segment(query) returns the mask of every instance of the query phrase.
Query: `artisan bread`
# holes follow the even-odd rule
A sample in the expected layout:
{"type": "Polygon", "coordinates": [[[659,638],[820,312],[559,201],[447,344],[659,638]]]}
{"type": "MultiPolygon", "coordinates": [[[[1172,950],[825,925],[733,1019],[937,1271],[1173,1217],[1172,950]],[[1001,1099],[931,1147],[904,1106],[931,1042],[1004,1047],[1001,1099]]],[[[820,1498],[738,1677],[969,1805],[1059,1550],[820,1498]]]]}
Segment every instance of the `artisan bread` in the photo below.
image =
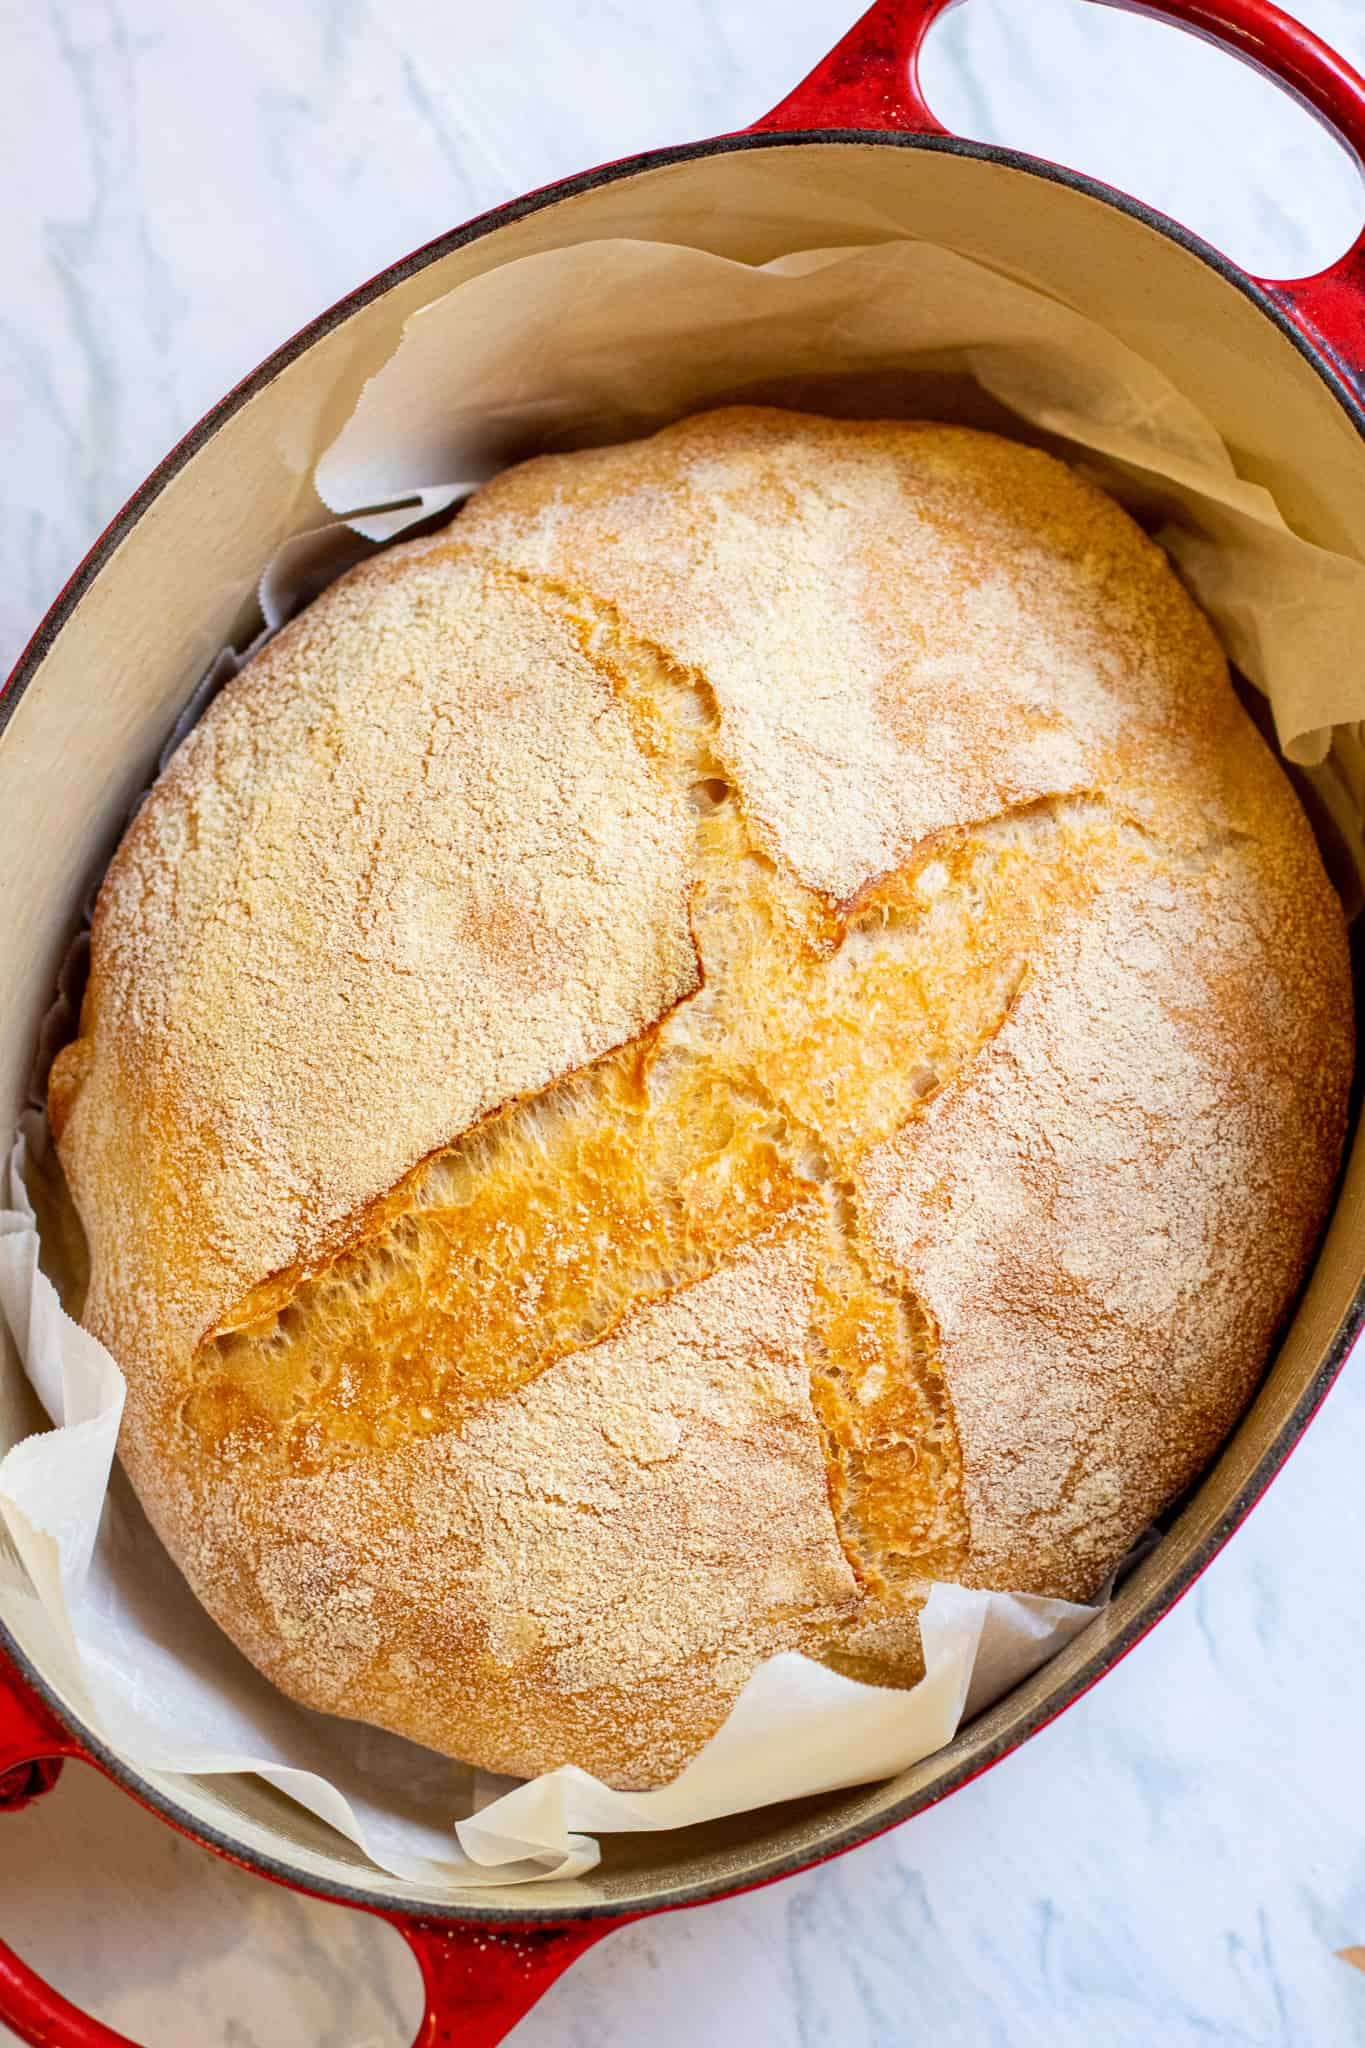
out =
{"type": "Polygon", "coordinates": [[[916,1614],[931,1580],[1089,1598],[1148,1521],[1200,1471],[1247,1401],[1324,1222],[1343,1134],[1352,1034],[1344,923],[1297,800],[1235,697],[1216,639],[1156,546],[1104,495],[1047,455],[971,430],[730,408],[623,447],[533,460],[486,486],[450,527],[353,570],[266,646],[184,742],[123,840],[99,897],[80,1035],[53,1068],[50,1115],[92,1255],[84,1319],[128,1375],[121,1454],[153,1522],[207,1608],[261,1670],[297,1699],[518,1775],[573,1761],[625,1787],[658,1784],[696,1754],[762,1658],[794,1648],[886,1685],[921,1673],[916,1614]]]}

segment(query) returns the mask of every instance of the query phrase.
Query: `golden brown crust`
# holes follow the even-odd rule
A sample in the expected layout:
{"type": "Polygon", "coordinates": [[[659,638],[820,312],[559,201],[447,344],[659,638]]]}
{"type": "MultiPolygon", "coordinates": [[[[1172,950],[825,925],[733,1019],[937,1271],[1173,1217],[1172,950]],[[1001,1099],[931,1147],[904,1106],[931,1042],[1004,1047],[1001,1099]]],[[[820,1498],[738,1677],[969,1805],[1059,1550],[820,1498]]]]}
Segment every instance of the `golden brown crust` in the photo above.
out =
{"type": "Polygon", "coordinates": [[[286,1690],[503,1770],[577,1761],[623,1784],[657,1783],[696,1751],[763,1656],[796,1647],[887,1683],[913,1681],[922,1585],[933,1576],[1085,1597],[1218,1444],[1248,1395],[1325,1216],[1343,1125],[1352,1031],[1342,918],[1288,785],[1237,705],[1215,640],[1159,553],[1114,505],[1046,456],[967,431],[730,410],[624,448],[531,463],[486,487],[447,535],[395,550],[333,588],[230,688],[163,777],[119,852],[101,898],[82,1036],[53,1072],[52,1117],[94,1253],[87,1319],[129,1373],[123,1455],[154,1520],[212,1613],[286,1690]]]}
{"type": "MultiPolygon", "coordinates": [[[[1351,1054],[1342,998],[1345,966],[1334,925],[1317,934],[1272,902],[1265,841],[1230,840],[1192,868],[1159,847],[1115,833],[1088,871],[1093,894],[1076,897],[1037,948],[1012,1009],[996,1035],[915,1118],[861,1161],[858,1194],[875,1246],[934,1316],[962,1449],[971,1545],[967,1582],[1089,1600],[1143,1527],[1205,1466],[1250,1396],[1281,1312],[1297,1287],[1331,1193],[1351,1054]]],[[[1280,839],[1277,885],[1319,896],[1310,850],[1280,839]]]]}
{"type": "Polygon", "coordinates": [[[745,1247],[726,1268],[658,1302],[630,1310],[615,1332],[468,1417],[463,1428],[262,1484],[248,1463],[235,1486],[202,1490],[193,1546],[194,1575],[219,1588],[247,1543],[259,1557],[232,1612],[233,1632],[273,1679],[310,1703],[402,1726],[408,1735],[506,1772],[529,1775],[564,1756],[619,1783],[647,1785],[675,1772],[719,1723],[753,1665],[779,1648],[814,1649],[864,1606],[825,1505],[822,1443],[811,1412],[806,1347],[814,1290],[818,1233],[812,1217],[745,1247]]]}
{"type": "Polygon", "coordinates": [[[121,844],[99,896],[82,1038],[56,1062],[50,1101],[77,1200],[97,1240],[89,1315],[123,1357],[184,1351],[261,1281],[324,1260],[404,1173],[511,1096],[536,1089],[640,1030],[696,985],[696,962],[687,921],[691,833],[685,807],[637,748],[619,705],[569,633],[516,581],[446,546],[409,560],[400,548],[351,574],[273,641],[187,738],[121,844]]]}
{"type": "Polygon", "coordinates": [[[809,886],[841,901],[905,863],[928,836],[1052,796],[1100,790],[1170,834],[1195,841],[1226,824],[1218,761],[1226,737],[1241,721],[1216,641],[1161,554],[1113,501],[1045,454],[987,433],[923,423],[834,421],[754,407],[705,412],[640,443],[528,462],[491,481],[462,513],[455,531],[501,560],[612,605],[627,627],[706,680],[720,714],[716,750],[739,787],[761,844],[809,886]]]}

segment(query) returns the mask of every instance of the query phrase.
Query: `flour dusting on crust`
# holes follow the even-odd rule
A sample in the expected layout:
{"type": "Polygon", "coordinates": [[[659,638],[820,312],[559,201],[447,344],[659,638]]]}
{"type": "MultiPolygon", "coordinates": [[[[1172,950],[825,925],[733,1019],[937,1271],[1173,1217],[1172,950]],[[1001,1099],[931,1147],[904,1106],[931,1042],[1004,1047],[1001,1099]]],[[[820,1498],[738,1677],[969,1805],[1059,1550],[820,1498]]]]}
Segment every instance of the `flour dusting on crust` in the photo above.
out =
{"type": "Polygon", "coordinates": [[[880,1684],[912,1684],[922,1668],[915,1617],[930,1577],[1085,1598],[1215,1451],[1252,1391],[1326,1215],[1343,1134],[1353,1028],[1343,920],[1290,787],[1237,703],[1216,641],[1161,554],[1114,504],[1050,458],[985,434],[741,409],[701,416],[636,445],[532,462],[487,486],[452,526],[344,577],[246,669],[181,748],[116,855],[99,902],[82,1035],[53,1069],[51,1115],[93,1255],[86,1319],[129,1376],[121,1454],[155,1524],[210,1611],[265,1671],[304,1703],[368,1719],[494,1769],[533,1772],[570,1760],[624,1785],[660,1783],[696,1753],[763,1657],[797,1648],[880,1684]]]}

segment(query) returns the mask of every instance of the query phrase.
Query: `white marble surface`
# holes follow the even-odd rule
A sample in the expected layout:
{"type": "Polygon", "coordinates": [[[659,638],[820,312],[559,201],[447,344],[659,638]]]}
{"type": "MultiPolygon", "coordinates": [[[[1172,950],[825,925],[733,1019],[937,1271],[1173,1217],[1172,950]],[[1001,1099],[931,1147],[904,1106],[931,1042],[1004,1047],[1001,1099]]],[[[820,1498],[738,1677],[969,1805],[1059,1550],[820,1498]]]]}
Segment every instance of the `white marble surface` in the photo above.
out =
{"type": "MultiPolygon", "coordinates": [[[[1365,1808],[1360,1738],[1365,1649],[1357,1615],[1365,1536],[1365,1364],[1357,1362],[1263,1506],[1191,1596],[1102,1686],[1009,1763],[908,1827],[833,1866],[747,1898],[626,1930],[584,1959],[516,2035],[532,2044],[872,2048],[932,2041],[944,2048],[1199,2048],[1208,2042],[1322,2048],[1365,2041],[1365,1980],[1333,1952],[1365,1938],[1365,1808]]],[[[0,275],[0,670],[101,526],[182,430],[279,339],[359,279],[468,214],[592,161],[741,124],[772,103],[846,26],[857,0],[384,0],[43,0],[0,7],[0,275]]],[[[406,2048],[420,2008],[416,1972],[397,1937],[339,1909],[295,1899],[185,1844],[88,1774],[72,1769],[49,1799],[0,1824],[0,1931],[62,1987],[150,2048],[406,2048]]],[[[1065,0],[973,0],[940,31],[926,68],[931,97],[953,126],[1082,165],[1167,207],[1262,273],[1302,273],[1337,254],[1365,211],[1354,172],[1307,120],[1226,60],[1168,32],[1065,0]]],[[[1298,0],[1303,15],[1365,66],[1361,0],[1298,0]]]]}

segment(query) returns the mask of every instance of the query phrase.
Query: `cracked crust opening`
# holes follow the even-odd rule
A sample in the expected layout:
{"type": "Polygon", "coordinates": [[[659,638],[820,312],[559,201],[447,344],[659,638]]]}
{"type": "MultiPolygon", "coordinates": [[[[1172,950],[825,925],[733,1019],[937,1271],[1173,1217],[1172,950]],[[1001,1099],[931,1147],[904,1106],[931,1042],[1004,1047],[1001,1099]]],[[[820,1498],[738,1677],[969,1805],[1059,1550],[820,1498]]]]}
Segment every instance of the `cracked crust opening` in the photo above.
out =
{"type": "Polygon", "coordinates": [[[123,1455],[152,1517],[208,1608],[266,1673],[303,1702],[372,1720],[494,1769],[527,1773],[572,1760],[621,1785],[660,1783],[696,1753],[762,1657],[795,1647],[880,1684],[913,1684],[921,1669],[915,1614],[933,1578],[1085,1597],[1211,1454],[1246,1400],[1324,1218],[1343,1128],[1351,1026],[1342,919],[1288,786],[1237,705],[1215,640],[1160,554],[1113,504],[1049,458],[981,433],[739,410],[700,416],[641,444],[527,464],[487,487],[446,534],[394,550],[335,585],[223,694],[130,828],[101,895],[82,1036],[53,1070],[52,1119],[93,1251],[86,1319],[130,1377],[123,1455]]]}

